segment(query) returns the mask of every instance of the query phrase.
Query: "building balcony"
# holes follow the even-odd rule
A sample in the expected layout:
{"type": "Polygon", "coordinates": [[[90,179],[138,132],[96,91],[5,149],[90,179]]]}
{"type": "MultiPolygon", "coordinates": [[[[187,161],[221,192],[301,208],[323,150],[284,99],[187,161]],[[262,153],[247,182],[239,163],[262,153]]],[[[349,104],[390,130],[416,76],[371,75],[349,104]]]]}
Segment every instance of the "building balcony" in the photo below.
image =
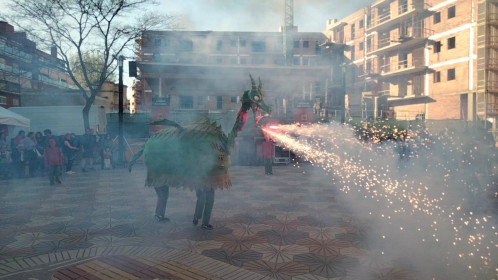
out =
{"type": "MultiPolygon", "coordinates": [[[[389,10],[386,12],[377,15],[377,17],[373,18],[370,25],[367,29],[368,32],[370,32],[390,27],[394,25],[398,24],[411,19],[415,15],[419,14],[422,12],[426,12],[430,11],[426,8],[430,7],[424,2],[422,1],[414,1],[415,3],[399,6],[397,11],[393,11],[389,10]]],[[[377,6],[386,1],[380,1],[376,3],[377,6]]]]}
{"type": "Polygon", "coordinates": [[[491,25],[498,25],[498,13],[488,13],[488,16],[487,23],[491,25]]]}
{"type": "Polygon", "coordinates": [[[487,65],[487,69],[494,71],[498,71],[498,59],[489,59],[487,65]]]}
{"type": "Polygon", "coordinates": [[[498,36],[487,36],[486,39],[486,47],[494,48],[498,48],[498,36]]]}
{"type": "Polygon", "coordinates": [[[414,60],[416,61],[408,60],[403,60],[396,63],[385,64],[381,66],[381,71],[380,76],[386,78],[398,77],[398,76],[411,74],[420,72],[425,70],[429,67],[423,65],[422,61],[414,60]]]}
{"type": "Polygon", "coordinates": [[[377,46],[373,49],[369,50],[367,54],[369,55],[377,55],[395,50],[408,49],[423,43],[427,41],[429,36],[433,35],[435,31],[425,28],[421,28],[419,29],[414,29],[408,32],[398,35],[392,36],[388,38],[379,39],[377,46]]]}
{"type": "Polygon", "coordinates": [[[21,50],[15,47],[7,45],[5,41],[0,41],[0,55],[3,55],[11,58],[14,59],[29,63],[32,61],[32,55],[21,50]]]}

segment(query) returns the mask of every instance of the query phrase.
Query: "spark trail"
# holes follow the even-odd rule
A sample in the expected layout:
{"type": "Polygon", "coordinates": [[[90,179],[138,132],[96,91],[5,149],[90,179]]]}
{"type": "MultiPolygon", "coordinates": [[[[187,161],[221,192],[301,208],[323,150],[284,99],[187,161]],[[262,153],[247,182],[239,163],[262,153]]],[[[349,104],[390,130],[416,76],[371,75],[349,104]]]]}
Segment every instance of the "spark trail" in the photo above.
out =
{"type": "MultiPolygon", "coordinates": [[[[458,171],[446,166],[443,159],[439,161],[437,153],[430,153],[413,155],[401,163],[395,145],[370,145],[355,138],[353,129],[337,124],[322,124],[309,126],[289,125],[282,125],[275,129],[263,129],[276,143],[293,151],[315,166],[322,168],[330,177],[332,185],[339,188],[344,194],[345,199],[351,200],[350,205],[357,205],[367,215],[366,219],[373,221],[378,224],[378,233],[380,240],[392,240],[391,244],[404,244],[408,249],[423,246],[432,252],[431,261],[442,262],[442,266],[460,276],[464,274],[477,279],[496,279],[498,272],[496,255],[498,251],[496,221],[490,213],[475,213],[472,196],[469,191],[470,187],[462,184],[461,176],[458,171]]],[[[408,254],[407,248],[396,248],[408,254]]],[[[420,149],[428,143],[418,143],[420,149]]],[[[436,277],[442,272],[430,272],[436,277]]],[[[412,256],[418,258],[427,259],[427,256],[412,256]]],[[[382,248],[393,252],[394,248],[382,248]]]]}

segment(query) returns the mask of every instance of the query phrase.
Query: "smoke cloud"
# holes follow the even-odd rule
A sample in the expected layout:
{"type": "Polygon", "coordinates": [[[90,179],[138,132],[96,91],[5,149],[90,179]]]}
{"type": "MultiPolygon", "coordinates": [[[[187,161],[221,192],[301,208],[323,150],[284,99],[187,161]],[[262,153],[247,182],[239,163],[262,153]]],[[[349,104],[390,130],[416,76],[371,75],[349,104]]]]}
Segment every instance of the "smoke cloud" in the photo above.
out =
{"type": "MultiPolygon", "coordinates": [[[[181,15],[182,20],[180,25],[186,30],[191,30],[234,31],[271,32],[278,31],[284,20],[284,0],[274,0],[260,1],[256,0],[236,1],[212,0],[198,0],[194,1],[165,1],[161,3],[161,8],[165,13],[181,15]]],[[[343,2],[322,0],[312,0],[308,1],[300,0],[294,0],[294,25],[298,26],[298,30],[302,32],[320,32],[324,30],[328,19],[342,18],[370,4],[373,1],[365,0],[355,1],[345,4],[343,2]]]]}
{"type": "MultiPolygon", "coordinates": [[[[279,144],[289,148],[316,166],[316,176],[321,180],[329,180],[331,187],[338,190],[338,199],[351,213],[365,235],[369,257],[379,263],[374,265],[392,264],[396,267],[410,268],[425,279],[491,279],[496,276],[497,250],[496,239],[497,235],[496,212],[490,204],[489,194],[493,195],[496,182],[491,177],[496,174],[496,161],[492,164],[479,157],[486,154],[485,146],[474,143],[467,149],[457,143],[462,136],[449,133],[439,136],[423,135],[409,135],[406,141],[390,141],[381,145],[360,141],[350,128],[335,123],[303,127],[296,125],[285,125],[276,130],[264,129],[279,144]]],[[[363,266],[355,272],[360,279],[369,275],[368,266],[363,266]]]]}

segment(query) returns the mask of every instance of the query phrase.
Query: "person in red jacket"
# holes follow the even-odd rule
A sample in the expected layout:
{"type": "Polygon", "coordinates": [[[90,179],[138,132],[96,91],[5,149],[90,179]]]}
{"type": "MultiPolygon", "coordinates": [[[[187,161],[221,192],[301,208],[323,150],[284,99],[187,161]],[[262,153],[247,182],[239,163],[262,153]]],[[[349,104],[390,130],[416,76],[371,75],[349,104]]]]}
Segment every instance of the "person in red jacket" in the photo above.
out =
{"type": "Polygon", "coordinates": [[[50,185],[54,185],[55,183],[62,184],[60,179],[62,167],[63,163],[62,152],[60,148],[56,146],[56,141],[53,139],[49,139],[49,147],[46,148],[44,155],[45,162],[45,166],[48,170],[49,179],[50,181],[50,185]]]}
{"type": "Polygon", "coordinates": [[[274,156],[274,151],[273,142],[267,136],[266,139],[262,144],[262,151],[265,168],[265,174],[268,175],[272,175],[272,163],[274,156]]]}

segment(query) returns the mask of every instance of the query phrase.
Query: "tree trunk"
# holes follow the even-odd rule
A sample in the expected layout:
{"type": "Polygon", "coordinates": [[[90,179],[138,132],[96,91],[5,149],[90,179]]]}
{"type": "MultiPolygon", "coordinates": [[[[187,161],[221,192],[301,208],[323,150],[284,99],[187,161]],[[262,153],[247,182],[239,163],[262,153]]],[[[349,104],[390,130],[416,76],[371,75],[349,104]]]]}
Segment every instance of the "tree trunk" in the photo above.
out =
{"type": "Polygon", "coordinates": [[[82,111],[84,126],[85,132],[86,130],[86,129],[90,128],[89,116],[89,112],[94,102],[97,91],[90,91],[90,97],[86,98],[85,99],[85,105],[82,111]]]}
{"type": "Polygon", "coordinates": [[[83,119],[84,129],[86,132],[86,129],[90,128],[89,117],[89,111],[91,107],[91,103],[89,107],[87,102],[82,111],[83,119]]]}

